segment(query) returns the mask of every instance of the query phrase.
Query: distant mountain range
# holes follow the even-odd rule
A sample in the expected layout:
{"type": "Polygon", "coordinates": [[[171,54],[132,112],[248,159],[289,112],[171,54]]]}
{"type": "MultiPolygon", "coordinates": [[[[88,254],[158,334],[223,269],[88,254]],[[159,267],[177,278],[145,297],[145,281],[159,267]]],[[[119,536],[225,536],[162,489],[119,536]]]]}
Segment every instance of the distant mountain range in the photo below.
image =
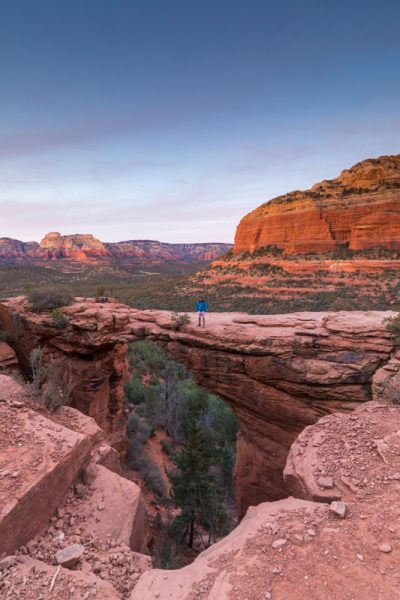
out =
{"type": "Polygon", "coordinates": [[[24,263],[28,262],[35,263],[45,261],[69,261],[79,263],[91,263],[108,262],[114,259],[127,260],[134,263],[150,263],[154,264],[166,262],[184,263],[193,262],[209,262],[223,255],[232,248],[232,244],[216,243],[173,244],[150,240],[131,240],[114,243],[105,243],[97,239],[91,234],[62,235],[57,232],[50,232],[39,242],[24,242],[6,237],[0,238],[0,262],[24,263]]]}

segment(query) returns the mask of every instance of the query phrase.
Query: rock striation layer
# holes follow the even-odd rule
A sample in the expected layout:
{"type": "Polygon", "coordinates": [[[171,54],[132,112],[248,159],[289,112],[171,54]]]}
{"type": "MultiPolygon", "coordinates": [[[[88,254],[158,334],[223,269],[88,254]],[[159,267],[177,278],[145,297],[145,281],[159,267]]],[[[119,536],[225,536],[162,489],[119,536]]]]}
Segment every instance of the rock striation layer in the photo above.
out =
{"type": "Polygon", "coordinates": [[[310,190],[304,191],[295,191],[267,202],[245,216],[241,221],[236,231],[234,253],[251,252],[267,246],[276,245],[288,254],[329,252],[339,245],[348,245],[350,250],[362,250],[377,246],[396,250],[400,249],[400,155],[365,160],[342,172],[337,178],[316,184],[310,190]]]}
{"type": "Polygon", "coordinates": [[[375,374],[398,355],[382,320],[391,312],[300,313],[283,315],[251,316],[243,313],[209,314],[206,329],[197,329],[195,319],[178,332],[173,329],[170,312],[162,311],[140,311],[115,302],[99,303],[89,299],[78,299],[72,306],[64,308],[69,323],[61,330],[55,327],[49,314],[35,314],[30,312],[24,296],[3,301],[0,305],[0,326],[14,338],[14,345],[21,365],[27,368],[29,353],[34,347],[41,346],[47,358],[64,357],[68,369],[76,382],[74,393],[74,406],[94,417],[102,428],[113,431],[121,413],[124,382],[127,374],[126,361],[127,342],[147,338],[164,346],[173,358],[185,364],[193,373],[199,384],[218,394],[228,402],[240,420],[236,474],[237,498],[242,515],[248,506],[269,499],[281,498],[287,495],[282,473],[290,446],[301,431],[325,414],[337,411],[348,411],[372,398],[372,381],[375,374]]]}

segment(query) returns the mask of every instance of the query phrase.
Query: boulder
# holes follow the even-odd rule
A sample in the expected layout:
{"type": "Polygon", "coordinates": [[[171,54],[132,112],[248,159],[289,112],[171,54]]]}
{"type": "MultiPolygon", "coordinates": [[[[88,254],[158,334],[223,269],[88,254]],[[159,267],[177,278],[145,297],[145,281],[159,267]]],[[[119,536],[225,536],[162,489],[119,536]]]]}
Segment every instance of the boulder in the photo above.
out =
{"type": "Polygon", "coordinates": [[[55,557],[57,564],[69,569],[75,566],[77,562],[81,559],[84,553],[85,549],[83,545],[79,544],[74,544],[64,548],[60,550],[56,553],[55,557]]]}
{"type": "Polygon", "coordinates": [[[95,471],[90,479],[90,491],[74,510],[74,517],[81,525],[81,536],[89,535],[101,543],[111,539],[116,544],[123,544],[138,552],[142,552],[146,545],[146,531],[144,510],[140,488],[134,483],[109,470],[101,465],[97,465],[95,471]]]}

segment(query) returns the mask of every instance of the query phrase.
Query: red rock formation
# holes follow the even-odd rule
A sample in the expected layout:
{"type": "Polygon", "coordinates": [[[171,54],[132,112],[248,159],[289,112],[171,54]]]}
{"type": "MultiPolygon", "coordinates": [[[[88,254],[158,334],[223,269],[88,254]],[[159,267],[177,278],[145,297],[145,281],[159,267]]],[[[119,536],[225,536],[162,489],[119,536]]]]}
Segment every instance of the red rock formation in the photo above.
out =
{"type": "Polygon", "coordinates": [[[140,264],[158,264],[166,262],[177,263],[208,262],[221,256],[232,248],[232,244],[218,243],[171,244],[148,240],[132,240],[114,243],[103,243],[90,234],[62,235],[56,231],[45,235],[40,244],[33,242],[26,243],[8,238],[0,238],[0,261],[17,260],[21,262],[35,262],[65,260],[79,263],[108,261],[114,258],[140,264]]]}
{"type": "Polygon", "coordinates": [[[232,244],[218,243],[172,244],[149,240],[131,240],[127,241],[105,244],[110,251],[114,257],[124,259],[132,259],[136,262],[158,262],[162,261],[167,262],[208,262],[224,254],[232,248],[232,244]]]}
{"type": "Polygon", "coordinates": [[[400,249],[400,155],[366,160],[343,172],[336,179],[324,181],[315,185],[308,191],[295,191],[267,202],[244,217],[238,226],[235,238],[234,253],[251,252],[268,245],[277,245],[286,253],[313,253],[330,251],[340,244],[348,244],[350,249],[357,250],[366,249],[377,245],[390,249],[400,249]]]}
{"type": "MultiPolygon", "coordinates": [[[[88,588],[99,598],[95,590],[115,599],[127,596],[142,572],[152,567],[150,557],[139,554],[147,545],[147,536],[141,491],[136,484],[102,466],[109,461],[112,451],[105,440],[105,434],[92,419],[69,407],[65,407],[53,414],[44,413],[24,395],[24,389],[8,376],[0,375],[0,597],[23,597],[27,600],[37,600],[43,593],[43,574],[55,571],[50,567],[56,559],[65,566],[81,569],[75,576],[62,573],[60,577],[76,587],[79,597],[86,597],[88,588]],[[24,586],[25,566],[34,563],[41,574],[39,583],[30,582],[27,594],[20,592],[24,586]],[[80,551],[69,566],[61,560],[58,553],[65,554],[71,546],[80,551]],[[98,581],[93,572],[109,583],[98,581]]],[[[55,598],[65,598],[65,585],[57,585],[55,598]]],[[[50,578],[44,585],[49,592],[50,578]]]]}
{"type": "Polygon", "coordinates": [[[10,259],[15,258],[23,258],[31,255],[38,251],[40,245],[36,242],[21,242],[21,241],[9,238],[0,238],[0,258],[6,258],[10,259]]]}
{"type": "Polygon", "coordinates": [[[4,341],[0,340],[0,372],[11,372],[16,369],[17,369],[18,365],[18,361],[15,353],[13,349],[4,341]]]}
{"type": "Polygon", "coordinates": [[[393,343],[382,321],[391,312],[303,313],[287,315],[251,316],[241,313],[209,314],[205,330],[195,327],[195,319],[181,331],[172,330],[170,313],[161,311],[140,311],[112,302],[102,304],[87,300],[77,302],[64,310],[70,321],[63,331],[55,328],[49,315],[29,313],[24,298],[14,298],[0,304],[0,326],[18,338],[16,349],[22,364],[26,364],[30,349],[40,344],[48,357],[64,355],[77,384],[74,394],[75,407],[95,417],[102,427],[112,430],[118,418],[122,404],[125,367],[126,342],[147,337],[163,345],[172,357],[184,363],[193,372],[199,384],[218,394],[228,402],[240,420],[241,432],[236,469],[237,495],[241,511],[268,498],[278,498],[286,495],[282,472],[290,446],[300,431],[324,414],[340,410],[349,410],[371,398],[371,383],[374,373],[392,357],[393,343]]]}
{"type": "MultiPolygon", "coordinates": [[[[0,557],[13,552],[41,531],[61,502],[80,471],[89,460],[91,451],[101,432],[96,425],[94,429],[81,433],[55,423],[39,413],[34,413],[24,402],[20,386],[4,375],[0,375],[0,413],[1,435],[0,520],[0,557]]],[[[76,414],[78,420],[84,418],[76,414]]]]}
{"type": "Polygon", "coordinates": [[[95,238],[90,234],[80,234],[63,236],[57,232],[53,232],[46,235],[40,243],[40,249],[39,254],[49,259],[56,259],[67,258],[79,262],[85,262],[91,259],[97,259],[111,256],[111,254],[104,244],[95,238]]]}
{"type": "Polygon", "coordinates": [[[290,498],[250,508],[239,526],[226,537],[199,555],[191,565],[175,571],[153,570],[143,573],[129,600],[168,600],[172,597],[176,600],[251,598],[281,600],[315,599],[394,600],[398,597],[397,567],[400,556],[397,533],[400,526],[398,506],[400,459],[399,452],[400,408],[367,403],[350,415],[337,414],[324,417],[303,431],[291,448],[285,473],[292,492],[301,499],[290,498]],[[334,498],[344,503],[344,517],[339,516],[342,507],[328,504],[334,498]],[[322,498],[323,503],[313,501],[315,497],[322,498]]]}

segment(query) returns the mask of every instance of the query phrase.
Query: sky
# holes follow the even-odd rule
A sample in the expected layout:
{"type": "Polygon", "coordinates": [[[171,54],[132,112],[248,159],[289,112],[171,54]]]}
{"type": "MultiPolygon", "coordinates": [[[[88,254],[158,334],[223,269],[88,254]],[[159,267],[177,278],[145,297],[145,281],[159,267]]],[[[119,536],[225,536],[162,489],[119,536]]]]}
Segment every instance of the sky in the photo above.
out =
{"type": "Polygon", "coordinates": [[[294,189],[306,189],[317,181],[337,176],[341,170],[366,158],[400,153],[400,2],[396,0],[210,0],[0,0],[0,236],[39,241],[48,231],[91,233],[103,241],[155,239],[167,242],[232,242],[239,219],[265,201],[294,189]]]}

